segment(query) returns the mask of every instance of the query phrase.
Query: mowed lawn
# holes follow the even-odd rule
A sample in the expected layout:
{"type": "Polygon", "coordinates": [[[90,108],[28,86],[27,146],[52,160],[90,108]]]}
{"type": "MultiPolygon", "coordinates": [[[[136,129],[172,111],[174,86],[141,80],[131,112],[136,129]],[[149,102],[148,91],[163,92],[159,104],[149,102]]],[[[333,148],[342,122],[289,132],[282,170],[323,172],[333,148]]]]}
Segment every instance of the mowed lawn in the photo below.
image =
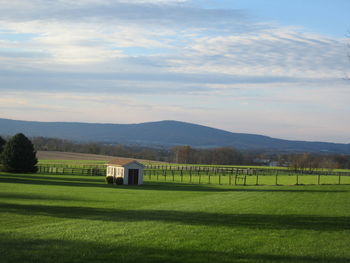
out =
{"type": "Polygon", "coordinates": [[[103,177],[63,176],[53,175],[28,175],[0,173],[0,262],[197,262],[350,262],[350,185],[274,186],[236,186],[198,185],[158,182],[148,182],[142,186],[117,186],[105,185],[103,177]]]}

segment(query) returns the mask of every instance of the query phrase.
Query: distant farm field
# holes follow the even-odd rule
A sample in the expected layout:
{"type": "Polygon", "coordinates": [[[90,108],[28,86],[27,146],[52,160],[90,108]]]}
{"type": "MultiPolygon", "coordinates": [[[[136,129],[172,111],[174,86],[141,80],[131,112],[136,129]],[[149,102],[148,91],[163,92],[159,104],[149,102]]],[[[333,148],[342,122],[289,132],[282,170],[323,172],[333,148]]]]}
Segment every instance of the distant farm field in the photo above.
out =
{"type": "Polygon", "coordinates": [[[107,162],[115,157],[108,156],[102,155],[89,154],[79,153],[68,152],[48,151],[38,151],[37,154],[37,158],[41,161],[51,160],[72,161],[98,161],[107,162]]]}
{"type": "Polygon", "coordinates": [[[1,262],[199,262],[350,262],[350,185],[292,186],[242,186],[196,185],[148,181],[144,186],[121,186],[105,185],[103,177],[85,176],[13,174],[0,173],[0,248],[1,262]]]}
{"type": "MultiPolygon", "coordinates": [[[[111,156],[103,155],[90,154],[80,153],[67,152],[49,151],[37,151],[37,157],[40,164],[45,164],[49,163],[50,164],[54,163],[65,164],[105,164],[114,159],[118,158],[134,160],[133,158],[128,158],[111,156]]],[[[160,162],[145,160],[139,160],[145,163],[162,163],[160,162]]]]}

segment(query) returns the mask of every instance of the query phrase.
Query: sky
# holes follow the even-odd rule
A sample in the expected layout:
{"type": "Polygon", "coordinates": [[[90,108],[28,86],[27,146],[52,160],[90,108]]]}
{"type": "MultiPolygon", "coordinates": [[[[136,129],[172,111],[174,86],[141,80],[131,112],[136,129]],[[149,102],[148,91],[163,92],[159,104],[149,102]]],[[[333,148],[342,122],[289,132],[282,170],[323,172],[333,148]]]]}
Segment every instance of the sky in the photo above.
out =
{"type": "Polygon", "coordinates": [[[59,121],[105,123],[136,123],[165,120],[175,120],[195,123],[235,132],[258,134],[285,139],[350,143],[350,81],[345,78],[350,75],[349,44],[350,21],[349,17],[350,1],[346,0],[113,0],[0,0],[0,118],[37,121],[59,121]]]}

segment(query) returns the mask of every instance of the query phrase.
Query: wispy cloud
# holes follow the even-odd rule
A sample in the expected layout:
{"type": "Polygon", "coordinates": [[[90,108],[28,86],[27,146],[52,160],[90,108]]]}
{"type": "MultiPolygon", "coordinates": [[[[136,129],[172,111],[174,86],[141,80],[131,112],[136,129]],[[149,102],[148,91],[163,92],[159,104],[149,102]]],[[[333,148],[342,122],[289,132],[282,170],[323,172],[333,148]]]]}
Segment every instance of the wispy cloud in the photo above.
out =
{"type": "Polygon", "coordinates": [[[109,23],[120,22],[150,24],[158,27],[167,26],[175,26],[177,27],[184,26],[188,28],[199,27],[211,27],[216,25],[229,24],[231,27],[236,24],[246,27],[242,20],[246,17],[246,13],[239,10],[213,9],[205,9],[186,5],[178,4],[184,1],[79,1],[75,3],[68,3],[65,1],[49,1],[43,0],[22,2],[24,1],[0,1],[3,12],[2,20],[15,21],[50,20],[51,21],[82,21],[90,23],[103,22],[108,18],[109,23]]]}

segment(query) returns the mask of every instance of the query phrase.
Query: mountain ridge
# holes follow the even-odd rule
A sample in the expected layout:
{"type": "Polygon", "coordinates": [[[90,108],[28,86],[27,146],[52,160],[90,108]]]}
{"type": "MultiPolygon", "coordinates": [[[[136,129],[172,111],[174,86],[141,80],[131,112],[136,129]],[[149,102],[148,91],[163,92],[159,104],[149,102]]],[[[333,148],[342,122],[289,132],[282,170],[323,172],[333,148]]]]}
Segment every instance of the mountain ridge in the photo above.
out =
{"type": "Polygon", "coordinates": [[[172,120],[164,120],[162,121],[128,124],[94,123],[74,122],[52,122],[24,121],[0,118],[0,135],[13,135],[16,133],[21,132],[31,137],[36,137],[40,136],[45,137],[58,138],[82,142],[96,142],[114,144],[114,143],[125,144],[135,144],[145,146],[170,147],[178,145],[189,145],[195,147],[208,148],[230,146],[240,149],[247,150],[265,150],[295,152],[318,152],[350,154],[350,144],[312,141],[300,141],[279,139],[263,135],[244,133],[236,133],[197,124],[172,120]]]}

